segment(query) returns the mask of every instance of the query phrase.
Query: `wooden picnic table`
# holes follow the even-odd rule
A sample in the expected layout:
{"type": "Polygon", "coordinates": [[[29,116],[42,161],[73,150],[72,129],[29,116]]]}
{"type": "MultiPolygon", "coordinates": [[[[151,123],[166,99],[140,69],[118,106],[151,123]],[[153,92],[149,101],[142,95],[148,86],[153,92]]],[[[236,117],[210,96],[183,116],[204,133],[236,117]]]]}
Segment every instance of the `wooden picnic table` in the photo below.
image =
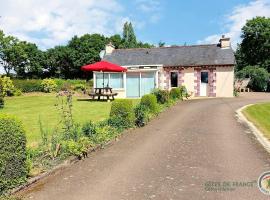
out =
{"type": "Polygon", "coordinates": [[[108,101],[109,99],[110,101],[110,96],[112,99],[113,100],[114,100],[114,96],[115,96],[118,94],[113,92],[111,87],[103,87],[101,88],[94,88],[94,92],[92,92],[88,95],[91,96],[94,100],[96,96],[97,98],[98,96],[98,100],[100,100],[100,97],[106,97],[108,101]]]}

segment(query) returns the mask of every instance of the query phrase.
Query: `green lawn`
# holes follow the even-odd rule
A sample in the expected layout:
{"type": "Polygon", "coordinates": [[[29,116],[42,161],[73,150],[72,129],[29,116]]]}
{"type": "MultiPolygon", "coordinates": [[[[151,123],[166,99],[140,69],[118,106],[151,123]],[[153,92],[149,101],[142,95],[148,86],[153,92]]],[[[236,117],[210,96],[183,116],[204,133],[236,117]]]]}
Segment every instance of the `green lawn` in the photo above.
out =
{"type": "Polygon", "coordinates": [[[270,103],[262,103],[264,104],[259,104],[250,106],[245,109],[243,111],[246,117],[255,124],[255,126],[259,128],[265,135],[269,140],[270,138],[270,103]]]}
{"type": "MultiPolygon", "coordinates": [[[[51,131],[56,125],[59,120],[59,113],[56,106],[57,100],[54,94],[37,94],[35,95],[28,96],[12,97],[6,98],[5,104],[5,108],[0,111],[2,113],[6,113],[15,115],[24,123],[25,129],[27,133],[28,145],[35,146],[40,139],[39,118],[40,118],[45,128],[51,131]]],[[[109,115],[110,110],[111,106],[111,102],[99,102],[81,101],[77,101],[77,97],[73,97],[73,114],[75,122],[82,123],[88,121],[88,120],[99,121],[106,119],[109,115]]],[[[134,105],[140,100],[134,98],[134,105]]]]}

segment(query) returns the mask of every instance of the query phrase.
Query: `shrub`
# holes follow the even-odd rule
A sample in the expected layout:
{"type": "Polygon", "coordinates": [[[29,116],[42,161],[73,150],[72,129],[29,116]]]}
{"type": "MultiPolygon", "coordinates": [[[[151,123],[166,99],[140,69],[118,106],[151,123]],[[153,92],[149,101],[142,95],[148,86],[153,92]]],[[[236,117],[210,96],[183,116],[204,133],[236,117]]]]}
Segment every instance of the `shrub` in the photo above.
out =
{"type": "Polygon", "coordinates": [[[42,91],[48,93],[55,91],[56,91],[57,86],[54,80],[52,79],[44,79],[41,83],[42,91]]]}
{"type": "Polygon", "coordinates": [[[76,91],[80,90],[78,91],[84,91],[86,88],[84,84],[78,84],[74,85],[74,90],[78,90],[76,91]]]}
{"type": "Polygon", "coordinates": [[[10,78],[10,77],[3,76],[5,77],[0,77],[1,90],[2,96],[12,96],[14,91],[14,85],[11,79],[10,78]]]}
{"type": "Polygon", "coordinates": [[[252,90],[257,91],[266,91],[268,82],[269,80],[269,74],[266,69],[258,67],[259,66],[248,66],[239,71],[236,73],[236,77],[240,78],[241,79],[246,78],[250,78],[249,86],[252,90]]]}
{"type": "Polygon", "coordinates": [[[149,109],[144,105],[140,103],[140,104],[137,105],[134,110],[135,114],[135,125],[139,127],[142,127],[146,125],[149,120],[149,109]]]}
{"type": "Polygon", "coordinates": [[[128,99],[120,99],[113,101],[111,107],[109,123],[112,126],[119,129],[123,129],[132,127],[134,124],[134,114],[132,106],[132,101],[128,99]]]}
{"type": "Polygon", "coordinates": [[[21,96],[22,95],[22,91],[19,89],[15,88],[12,94],[14,96],[21,96]]]}
{"type": "Polygon", "coordinates": [[[181,85],[183,86],[178,87],[180,88],[180,91],[182,99],[185,97],[186,98],[187,98],[191,95],[189,95],[187,90],[185,86],[181,85]]]}
{"type": "Polygon", "coordinates": [[[82,131],[85,136],[89,137],[95,134],[96,134],[96,130],[97,128],[95,124],[91,121],[87,122],[82,126],[82,131]]]}
{"type": "Polygon", "coordinates": [[[4,108],[4,96],[3,98],[0,94],[0,109],[4,108]]]}
{"type": "Polygon", "coordinates": [[[21,123],[15,118],[13,116],[0,114],[0,119],[0,195],[6,191],[24,182],[25,182],[27,174],[26,155],[26,141],[25,132],[23,128],[21,123]]]}
{"type": "Polygon", "coordinates": [[[173,88],[172,90],[171,88],[170,94],[170,98],[174,100],[181,99],[182,97],[180,88],[173,88]]]}
{"type": "Polygon", "coordinates": [[[158,103],[163,104],[167,103],[169,100],[169,92],[170,91],[157,89],[153,91],[153,94],[156,96],[157,100],[158,103]]]}
{"type": "Polygon", "coordinates": [[[15,88],[19,89],[20,90],[25,93],[34,92],[41,92],[42,90],[41,84],[42,80],[38,79],[32,79],[24,80],[18,79],[14,79],[13,81],[15,88]]]}
{"type": "Polygon", "coordinates": [[[77,140],[79,141],[70,140],[64,141],[62,143],[62,148],[65,154],[68,155],[72,155],[76,156],[80,159],[84,157],[87,153],[88,150],[92,145],[91,141],[86,137],[81,137],[77,140]]]}
{"type": "Polygon", "coordinates": [[[155,95],[151,94],[146,94],[148,95],[144,95],[141,99],[140,105],[141,104],[148,108],[150,112],[155,113],[156,113],[157,109],[157,99],[155,95]]]}
{"type": "MultiPolygon", "coordinates": [[[[57,91],[64,90],[69,90],[73,89],[72,90],[76,88],[76,86],[77,84],[77,87],[82,87],[78,85],[82,85],[85,86],[86,82],[85,80],[75,79],[71,80],[73,79],[66,79],[68,80],[62,79],[54,79],[55,82],[57,86],[57,91]]],[[[77,88],[77,90],[78,89],[80,88],[77,88]]]]}
{"type": "Polygon", "coordinates": [[[103,144],[109,141],[117,136],[118,132],[112,127],[107,125],[105,126],[97,127],[97,131],[96,134],[92,135],[90,138],[93,143],[98,144],[103,144]]]}

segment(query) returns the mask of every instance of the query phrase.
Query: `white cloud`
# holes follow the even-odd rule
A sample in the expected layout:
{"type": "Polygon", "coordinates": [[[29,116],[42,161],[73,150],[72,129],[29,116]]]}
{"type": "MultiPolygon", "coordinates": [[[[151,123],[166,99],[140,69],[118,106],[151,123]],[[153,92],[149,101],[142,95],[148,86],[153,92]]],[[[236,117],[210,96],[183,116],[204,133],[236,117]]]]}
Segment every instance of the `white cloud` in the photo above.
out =
{"type": "Polygon", "coordinates": [[[145,12],[153,12],[157,11],[161,9],[161,5],[159,1],[160,0],[136,0],[137,8],[142,11],[145,12]]]}
{"type": "Polygon", "coordinates": [[[270,0],[256,0],[244,5],[242,5],[235,7],[231,13],[225,16],[226,19],[224,21],[223,26],[225,30],[224,32],[211,35],[203,39],[198,41],[199,44],[210,43],[217,43],[223,34],[231,38],[232,42],[232,47],[235,49],[237,45],[241,40],[240,35],[241,37],[241,28],[245,25],[246,21],[247,20],[251,19],[257,16],[261,16],[270,17],[270,0]]]}
{"type": "Polygon", "coordinates": [[[48,48],[59,44],[63,44],[73,36],[76,35],[81,35],[87,33],[100,33],[106,35],[110,35],[115,33],[122,29],[122,26],[125,20],[129,20],[129,18],[121,15],[124,8],[115,0],[49,0],[43,1],[45,0],[0,0],[0,16],[1,14],[0,23],[0,28],[7,34],[15,35],[21,39],[37,43],[42,48],[48,48]]]}
{"type": "Polygon", "coordinates": [[[137,10],[144,13],[144,15],[143,16],[148,19],[150,23],[157,23],[161,18],[161,14],[162,6],[160,2],[160,0],[136,0],[135,3],[137,10]]]}

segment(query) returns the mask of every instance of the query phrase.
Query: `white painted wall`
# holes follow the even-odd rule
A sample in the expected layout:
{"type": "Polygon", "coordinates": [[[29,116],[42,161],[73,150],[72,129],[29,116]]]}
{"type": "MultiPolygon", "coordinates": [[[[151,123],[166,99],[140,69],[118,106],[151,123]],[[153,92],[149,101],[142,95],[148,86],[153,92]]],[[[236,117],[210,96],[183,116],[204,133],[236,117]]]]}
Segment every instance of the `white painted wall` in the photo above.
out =
{"type": "Polygon", "coordinates": [[[216,70],[216,96],[219,97],[233,97],[233,93],[234,77],[234,67],[217,67],[216,70]]]}
{"type": "Polygon", "coordinates": [[[194,73],[194,69],[193,67],[191,68],[186,68],[183,70],[184,76],[184,82],[183,84],[186,88],[189,93],[192,94],[193,97],[195,93],[194,88],[194,79],[195,81],[194,73]]]}

